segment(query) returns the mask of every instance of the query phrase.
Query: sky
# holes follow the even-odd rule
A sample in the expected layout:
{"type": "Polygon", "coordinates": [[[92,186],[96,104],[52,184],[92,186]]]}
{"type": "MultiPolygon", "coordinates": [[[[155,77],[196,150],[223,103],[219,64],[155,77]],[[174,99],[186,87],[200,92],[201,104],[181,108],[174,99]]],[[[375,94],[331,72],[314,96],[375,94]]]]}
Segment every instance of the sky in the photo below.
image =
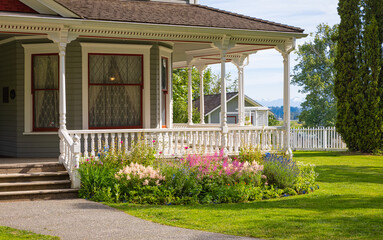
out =
{"type": "MultiPolygon", "coordinates": [[[[337,13],[338,0],[233,0],[199,0],[199,4],[205,5],[249,16],[306,29],[304,33],[309,34],[316,31],[316,27],[321,23],[326,23],[332,25],[339,23],[340,19],[337,13]]],[[[268,50],[264,51],[260,51],[250,56],[250,63],[245,69],[244,77],[245,79],[245,94],[252,98],[265,104],[283,98],[283,60],[281,55],[275,50],[268,50]]],[[[291,85],[291,106],[297,106],[304,100],[305,96],[299,92],[299,87],[291,85]]],[[[226,71],[231,73],[233,79],[237,78],[237,69],[233,64],[229,63],[226,67],[226,71]]],[[[291,73],[296,61],[297,56],[293,53],[290,58],[291,60],[291,73]]],[[[297,47],[310,39],[309,35],[308,37],[297,40],[297,47]]],[[[220,65],[212,65],[211,67],[214,73],[220,73],[220,65]]]]}

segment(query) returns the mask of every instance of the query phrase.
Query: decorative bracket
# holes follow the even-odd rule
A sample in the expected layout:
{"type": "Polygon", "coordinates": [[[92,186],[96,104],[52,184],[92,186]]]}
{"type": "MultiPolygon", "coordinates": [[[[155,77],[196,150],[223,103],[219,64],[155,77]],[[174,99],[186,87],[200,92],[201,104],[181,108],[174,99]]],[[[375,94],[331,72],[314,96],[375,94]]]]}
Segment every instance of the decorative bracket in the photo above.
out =
{"type": "Polygon", "coordinates": [[[285,61],[287,57],[295,48],[296,44],[296,39],[295,37],[281,44],[277,44],[275,47],[275,49],[279,52],[280,52],[284,59],[285,61]]]}
{"type": "Polygon", "coordinates": [[[218,49],[226,54],[227,52],[228,51],[235,46],[235,42],[231,41],[231,36],[224,35],[224,37],[219,41],[215,41],[212,43],[212,47],[214,47],[218,49]]]}
{"type": "Polygon", "coordinates": [[[58,43],[59,47],[60,53],[63,51],[65,52],[66,45],[68,44],[77,38],[78,38],[79,34],[74,33],[70,32],[68,27],[65,26],[60,30],[61,31],[48,33],[48,39],[52,40],[54,43],[58,43]]]}
{"type": "Polygon", "coordinates": [[[236,68],[243,68],[249,64],[249,54],[241,54],[239,58],[234,58],[232,59],[232,63],[236,66],[238,67],[236,68]]]}

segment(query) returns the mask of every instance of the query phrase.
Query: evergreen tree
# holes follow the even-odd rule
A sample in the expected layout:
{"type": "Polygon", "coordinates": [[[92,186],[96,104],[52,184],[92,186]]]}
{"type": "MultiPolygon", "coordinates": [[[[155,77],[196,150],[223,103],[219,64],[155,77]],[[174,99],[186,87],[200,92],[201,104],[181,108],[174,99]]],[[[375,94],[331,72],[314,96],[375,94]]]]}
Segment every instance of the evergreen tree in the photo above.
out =
{"type": "Polygon", "coordinates": [[[337,55],[335,66],[337,72],[335,82],[335,94],[337,98],[337,110],[338,110],[336,126],[350,150],[355,151],[370,152],[382,150],[383,138],[383,88],[382,79],[383,75],[382,70],[382,22],[383,4],[382,0],[340,0],[338,10],[341,20],[339,27],[339,31],[337,55]]]}

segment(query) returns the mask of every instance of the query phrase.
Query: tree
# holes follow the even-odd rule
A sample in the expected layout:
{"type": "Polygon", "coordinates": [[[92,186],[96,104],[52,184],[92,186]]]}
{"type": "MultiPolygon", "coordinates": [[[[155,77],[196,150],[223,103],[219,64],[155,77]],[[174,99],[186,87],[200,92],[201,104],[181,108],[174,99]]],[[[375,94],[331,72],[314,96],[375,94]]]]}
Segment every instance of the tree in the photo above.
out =
{"type": "Polygon", "coordinates": [[[299,117],[299,120],[309,127],[322,126],[334,126],[336,117],[336,100],[333,92],[335,73],[334,64],[336,48],[336,43],[334,40],[337,34],[337,25],[331,27],[325,24],[321,24],[317,26],[317,33],[311,35],[314,39],[301,45],[296,52],[298,56],[297,60],[298,64],[293,68],[292,84],[303,87],[303,88],[300,92],[307,94],[305,101],[301,104],[302,112],[299,117]]]}
{"type": "MultiPolygon", "coordinates": [[[[188,68],[182,68],[180,69],[175,69],[173,72],[173,122],[178,123],[186,123],[188,120],[188,68]]],[[[219,94],[221,89],[220,80],[220,76],[212,74],[211,68],[207,68],[204,73],[204,95],[219,94]]],[[[200,96],[199,88],[200,84],[200,77],[199,72],[196,68],[192,68],[192,95],[193,101],[199,98],[200,96]]],[[[229,82],[227,89],[228,92],[238,89],[236,80],[232,81],[231,79],[231,75],[227,74],[225,78],[227,82],[229,82]]],[[[197,108],[193,108],[193,123],[199,123],[200,119],[200,113],[197,108]]]]}
{"type": "Polygon", "coordinates": [[[338,130],[349,149],[353,151],[372,152],[382,150],[383,146],[383,103],[382,64],[383,22],[382,18],[383,2],[380,0],[340,0],[338,10],[341,20],[339,27],[339,32],[337,54],[335,64],[336,71],[335,86],[335,93],[337,100],[337,108],[338,112],[336,125],[338,130]]]}

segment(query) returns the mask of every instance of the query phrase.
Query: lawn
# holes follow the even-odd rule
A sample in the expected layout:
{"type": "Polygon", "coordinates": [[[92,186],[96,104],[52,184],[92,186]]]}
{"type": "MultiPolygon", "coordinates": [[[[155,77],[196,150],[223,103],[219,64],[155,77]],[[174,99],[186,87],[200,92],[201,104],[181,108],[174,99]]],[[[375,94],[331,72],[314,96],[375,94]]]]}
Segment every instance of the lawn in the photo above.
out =
{"type": "Polygon", "coordinates": [[[22,240],[26,239],[31,240],[58,240],[61,238],[52,236],[46,235],[37,234],[27,231],[14,229],[9,227],[1,226],[0,227],[0,240],[7,240],[11,239],[14,240],[22,240]]]}
{"type": "Polygon", "coordinates": [[[269,239],[383,239],[383,156],[355,155],[331,152],[298,152],[294,154],[296,160],[317,165],[316,170],[319,174],[318,181],[320,189],[313,193],[291,197],[249,203],[235,204],[223,204],[180,206],[149,206],[126,204],[108,204],[130,214],[144,219],[163,224],[180,227],[220,233],[269,239]]]}

